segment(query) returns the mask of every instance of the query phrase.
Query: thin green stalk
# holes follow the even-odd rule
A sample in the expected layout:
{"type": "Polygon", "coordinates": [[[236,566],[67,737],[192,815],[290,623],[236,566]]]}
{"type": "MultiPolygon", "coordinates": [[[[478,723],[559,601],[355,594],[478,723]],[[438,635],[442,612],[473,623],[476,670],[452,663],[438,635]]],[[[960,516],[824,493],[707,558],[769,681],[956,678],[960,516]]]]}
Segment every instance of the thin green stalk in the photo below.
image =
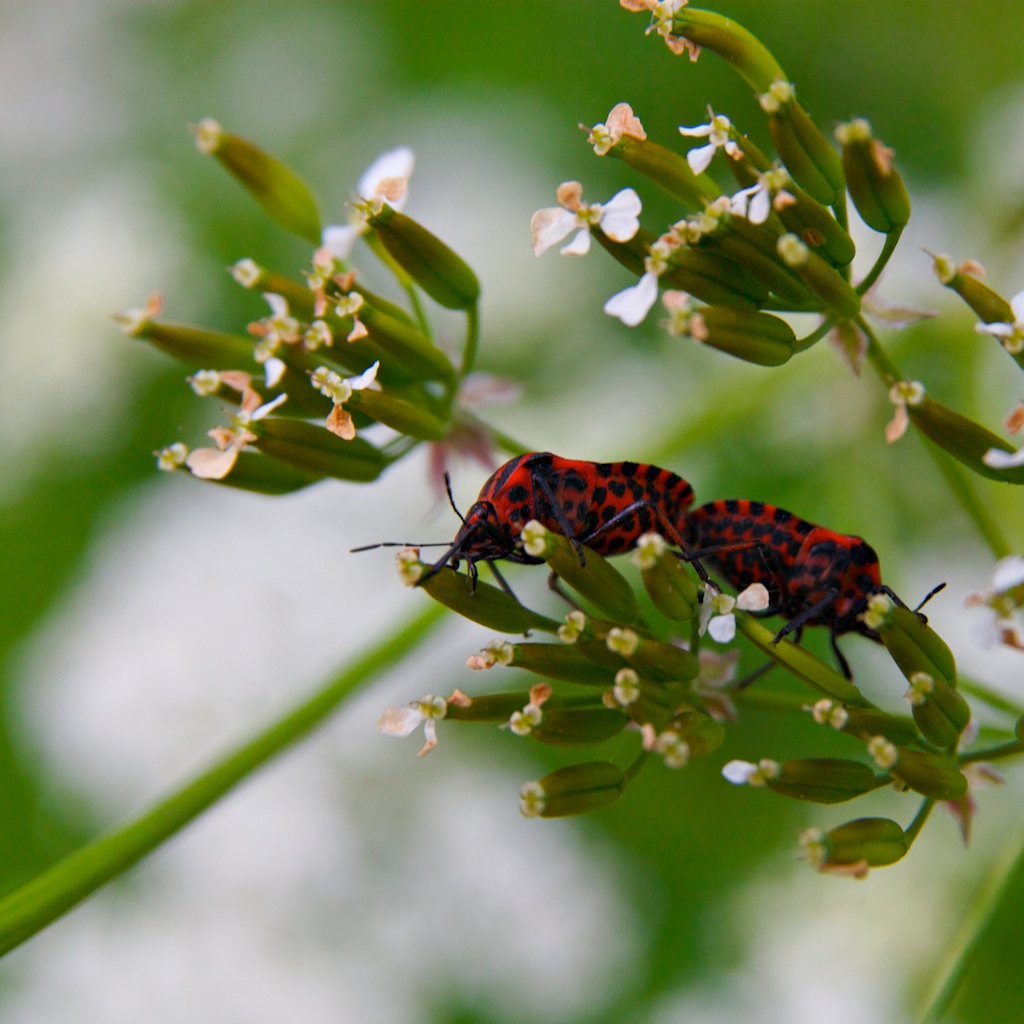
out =
{"type": "Polygon", "coordinates": [[[1024,868],[1024,830],[1019,830],[990,874],[986,884],[969,909],[949,948],[942,968],[938,974],[938,981],[919,1020],[919,1024],[939,1024],[947,1015],[996,915],[1005,902],[1007,894],[1024,868]]]}
{"type": "Polygon", "coordinates": [[[972,696],[993,708],[1011,715],[1016,718],[1024,713],[1024,707],[972,679],[968,679],[958,674],[958,687],[962,692],[972,696]]]}
{"type": "Polygon", "coordinates": [[[900,239],[903,230],[901,226],[887,234],[883,248],[869,272],[857,285],[855,289],[859,295],[863,295],[872,287],[887,264],[900,239]]]}
{"type": "Polygon", "coordinates": [[[934,799],[928,798],[923,801],[917,813],[911,823],[904,832],[908,851],[915,840],[929,817],[935,803],[934,799]]]}
{"type": "Polygon", "coordinates": [[[475,362],[478,346],[480,325],[478,304],[475,303],[466,310],[467,322],[467,334],[464,348],[460,373],[463,377],[471,371],[475,362]]]}
{"type": "Polygon", "coordinates": [[[959,756],[959,762],[960,766],[982,761],[995,761],[1024,753],[1024,741],[1010,741],[998,746],[974,751],[959,756]]]}
{"type": "Polygon", "coordinates": [[[64,914],[96,890],[129,869],[263,765],[323,723],[352,692],[412,651],[439,621],[445,610],[431,601],[427,607],[356,660],[312,696],[189,783],[129,823],[93,841],[0,900],[0,955],[12,950],[64,914]]]}
{"type": "Polygon", "coordinates": [[[796,339],[793,345],[793,349],[794,353],[804,351],[811,347],[828,334],[833,328],[837,321],[835,317],[827,317],[815,330],[805,337],[796,339]]]}

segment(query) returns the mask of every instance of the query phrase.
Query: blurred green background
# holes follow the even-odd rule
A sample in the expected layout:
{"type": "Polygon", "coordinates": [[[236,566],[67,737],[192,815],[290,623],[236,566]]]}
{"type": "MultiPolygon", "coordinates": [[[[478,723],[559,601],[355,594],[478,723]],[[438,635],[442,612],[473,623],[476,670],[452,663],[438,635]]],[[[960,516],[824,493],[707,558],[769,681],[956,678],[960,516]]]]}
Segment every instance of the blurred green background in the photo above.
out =
{"type": "MultiPolygon", "coordinates": [[[[120,335],[108,315],[163,291],[169,318],[234,330],[264,312],[259,298],[236,287],[223,269],[242,255],[293,272],[309,254],[267,224],[249,198],[195,150],[184,126],[210,115],[290,162],[314,187],[329,221],[340,221],[359,173],[380,150],[406,142],[418,153],[409,209],[476,267],[485,288],[480,369],[523,382],[523,399],[486,415],[529,446],[576,458],[657,460],[688,477],[701,500],[735,496],[763,499],[872,541],[893,587],[912,601],[943,578],[951,583],[930,614],[967,672],[1020,697],[1017,662],[977,648],[962,594],[986,582],[992,562],[915,436],[886,448],[881,430],[892,409],[874,378],[854,378],[825,343],[778,371],[759,370],[646,327],[630,331],[601,314],[601,303],[630,280],[598,251],[580,261],[531,255],[528,218],[573,177],[597,200],[630,183],[644,195],[644,224],[656,230],[679,214],[617,162],[596,160],[576,125],[601,122],[615,102],[630,101],[653,139],[677,147],[677,126],[702,122],[708,102],[764,141],[750,90],[709,54],[690,67],[611,0],[506,3],[25,2],[0,6],[0,397],[3,720],[0,724],[0,886],[5,892],[112,823],[127,817],[274,714],[423,599],[399,587],[386,554],[347,555],[348,548],[382,539],[447,540],[455,529],[415,456],[373,488],[329,484],[277,501],[157,476],[150,452],[177,438],[196,443],[210,423],[182,381],[183,369],[120,335]]],[[[870,812],[909,820],[913,803],[883,794],[846,809],[807,808],[723,783],[718,770],[727,758],[821,754],[820,729],[748,712],[717,756],[676,773],[652,766],[614,809],[580,822],[525,822],[517,816],[517,784],[545,771],[545,757],[504,733],[442,726],[442,747],[423,763],[372,730],[380,709],[431,692],[496,686],[461,667],[490,634],[452,622],[438,642],[135,871],[8,958],[0,970],[0,1015],[12,1021],[120,1021],[678,1021],[853,1022],[907,1019],[933,978],[945,946],[1018,824],[1021,779],[981,796],[974,844],[965,852],[950,817],[937,814],[907,861],[855,883],[816,876],[794,858],[797,830],[870,812]]],[[[937,286],[921,248],[980,258],[1006,296],[1022,287],[1024,38],[1018,2],[719,2],[774,50],[820,126],[863,115],[896,151],[916,212],[881,292],[889,299],[943,311],[940,319],[887,338],[896,362],[939,399],[995,429],[1022,391],[1006,357],[975,335],[970,317],[937,286]]],[[[1018,1021],[1024,1000],[1018,886],[956,1008],[961,1021],[1018,1021]]],[[[902,684],[877,651],[855,637],[844,646],[872,697],[898,706],[902,684]]],[[[976,487],[1020,549],[1019,496],[980,480],[976,487]]],[[[485,475],[471,465],[456,472],[456,497],[468,505],[485,475]]],[[[543,582],[522,571],[513,583],[540,601],[543,582]]],[[[457,327],[440,321],[441,340],[457,341],[457,327]]]]}

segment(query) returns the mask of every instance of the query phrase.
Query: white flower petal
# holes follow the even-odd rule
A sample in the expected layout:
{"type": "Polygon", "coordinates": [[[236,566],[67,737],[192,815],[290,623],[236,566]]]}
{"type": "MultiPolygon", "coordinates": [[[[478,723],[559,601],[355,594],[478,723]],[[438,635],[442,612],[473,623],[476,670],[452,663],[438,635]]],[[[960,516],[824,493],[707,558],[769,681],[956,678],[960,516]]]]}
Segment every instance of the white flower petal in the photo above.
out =
{"type": "Polygon", "coordinates": [[[716,148],[715,144],[709,144],[705,146],[695,148],[688,151],[686,159],[690,167],[694,174],[699,174],[704,172],[710,164],[715,152],[716,148]]]}
{"type": "Polygon", "coordinates": [[[423,716],[417,708],[387,708],[377,721],[377,729],[384,734],[400,737],[405,737],[411,734],[421,722],[423,716]]]}
{"type": "Polygon", "coordinates": [[[1006,469],[1024,465],[1024,446],[1013,453],[999,449],[989,448],[982,457],[983,463],[991,468],[1000,469],[1006,469]]]}
{"type": "Polygon", "coordinates": [[[353,391],[364,390],[375,381],[380,364],[379,360],[376,361],[361,374],[355,377],[348,378],[348,382],[353,391]]]}
{"type": "Polygon", "coordinates": [[[1010,305],[1016,322],[1020,323],[1024,322],[1024,291],[1020,291],[1013,296],[1010,301],[1010,305]]]}
{"type": "Polygon", "coordinates": [[[265,403],[253,411],[250,417],[252,421],[258,421],[266,417],[272,411],[284,403],[288,399],[288,394],[281,394],[269,402],[265,403]]]}
{"type": "Polygon", "coordinates": [[[994,322],[992,323],[979,323],[974,326],[978,333],[983,333],[991,335],[1001,339],[1010,337],[1014,332],[1014,325],[1002,322],[994,322]]]}
{"type": "Polygon", "coordinates": [[[767,187],[759,186],[752,196],[747,214],[747,218],[751,224],[762,224],[767,220],[770,210],[770,194],[767,187]]]}
{"type": "Polygon", "coordinates": [[[993,572],[991,583],[993,589],[998,592],[1004,592],[1014,587],[1024,583],[1024,558],[1017,555],[1011,555],[1002,559],[997,563],[993,572]]]}
{"type": "Polygon", "coordinates": [[[619,192],[604,206],[600,224],[602,231],[614,241],[623,242],[631,240],[639,229],[639,221],[638,216],[642,209],[642,203],[637,193],[630,187],[619,192]]]}
{"type": "Polygon", "coordinates": [[[637,284],[611,297],[604,305],[603,309],[606,314],[617,317],[627,326],[635,326],[642,322],[656,301],[658,293],[658,276],[648,271],[642,276],[637,284]]]}
{"type": "Polygon", "coordinates": [[[263,293],[263,297],[271,307],[272,314],[277,317],[284,317],[288,315],[288,303],[284,297],[275,293],[263,293]]]}
{"type": "Polygon", "coordinates": [[[735,638],[736,626],[735,616],[731,614],[715,616],[709,621],[707,633],[715,641],[723,644],[731,642],[735,638]]]}
{"type": "Polygon", "coordinates": [[[582,228],[576,234],[569,244],[563,247],[560,251],[562,255],[576,255],[580,256],[588,254],[591,244],[591,236],[588,228],[582,228]]]}
{"type": "Polygon", "coordinates": [[[708,137],[714,129],[712,124],[708,123],[690,127],[680,126],[678,130],[683,135],[689,137],[708,137]]]}
{"type": "Polygon", "coordinates": [[[264,375],[266,387],[271,388],[275,387],[281,380],[287,368],[286,364],[280,359],[276,357],[271,357],[264,362],[264,375]]]}
{"type": "Polygon", "coordinates": [[[757,770],[757,765],[741,760],[732,760],[722,767],[721,774],[726,780],[735,785],[743,785],[747,783],[751,777],[757,770]]]}
{"type": "Polygon", "coordinates": [[[340,260],[346,260],[350,255],[356,241],[365,230],[365,224],[361,222],[357,225],[336,225],[325,227],[322,232],[322,244],[330,251],[331,255],[340,260]]]}
{"type": "Polygon", "coordinates": [[[576,226],[576,215],[572,212],[559,207],[540,209],[533,214],[530,225],[533,248],[535,255],[539,256],[566,237],[576,226]]]}
{"type": "MultiPolygon", "coordinates": [[[[375,194],[381,182],[387,179],[408,179],[414,170],[415,156],[411,148],[402,146],[381,153],[366,170],[360,178],[358,184],[358,195],[362,198],[370,198],[375,194]]],[[[407,192],[389,203],[394,209],[400,210],[405,203],[407,192]]]]}

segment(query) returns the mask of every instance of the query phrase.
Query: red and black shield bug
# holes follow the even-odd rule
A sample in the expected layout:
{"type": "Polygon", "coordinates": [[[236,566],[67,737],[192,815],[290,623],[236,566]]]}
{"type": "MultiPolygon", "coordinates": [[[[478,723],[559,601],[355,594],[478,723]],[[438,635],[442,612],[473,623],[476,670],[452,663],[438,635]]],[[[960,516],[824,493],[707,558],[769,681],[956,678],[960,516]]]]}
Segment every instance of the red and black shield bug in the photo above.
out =
{"type": "Polygon", "coordinates": [[[755,582],[763,584],[769,592],[769,605],[759,616],[778,614],[789,620],[776,635],[775,642],[794,632],[799,635],[805,625],[828,625],[831,644],[843,673],[850,679],[849,665],[835,642],[840,634],[855,632],[881,643],[878,633],[866,626],[860,617],[873,594],[885,593],[900,605],[904,603],[882,582],[878,555],[861,537],[841,534],[809,522],[783,509],[753,500],[717,500],[692,510],[686,518],[685,540],[695,555],[710,564],[738,592],[755,582]]]}
{"type": "MultiPolygon", "coordinates": [[[[539,564],[542,560],[524,553],[519,537],[525,524],[534,519],[571,540],[585,562],[582,544],[605,556],[627,552],[646,531],[661,533],[670,543],[683,549],[682,530],[686,512],[695,499],[690,484],[673,472],[652,465],[630,462],[600,463],[566,459],[549,453],[533,452],[513,458],[500,467],[484,484],[478,498],[462,519],[462,526],[447,551],[420,579],[421,584],[449,564],[457,568],[461,559],[467,561],[471,578],[476,579],[476,563],[503,560],[526,564],[539,564]]],[[[705,576],[698,562],[697,571],[705,576]]]]}

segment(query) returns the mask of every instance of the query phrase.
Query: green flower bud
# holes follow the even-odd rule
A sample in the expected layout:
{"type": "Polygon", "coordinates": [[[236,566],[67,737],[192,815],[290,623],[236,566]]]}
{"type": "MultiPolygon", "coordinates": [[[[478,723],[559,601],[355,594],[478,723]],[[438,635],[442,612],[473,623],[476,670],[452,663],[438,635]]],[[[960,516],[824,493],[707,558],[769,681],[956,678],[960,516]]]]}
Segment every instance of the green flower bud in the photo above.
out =
{"type": "Polygon", "coordinates": [[[547,529],[534,519],[523,527],[521,537],[525,551],[533,557],[543,558],[554,573],[594,605],[603,614],[619,622],[634,622],[639,616],[639,606],[631,585],[608,561],[589,548],[585,549],[585,564],[581,565],[581,554],[566,537],[547,529]]]}
{"type": "Polygon", "coordinates": [[[622,770],[610,762],[594,761],[565,767],[552,772],[535,782],[522,786],[520,809],[525,816],[554,817],[586,813],[609,806],[621,796],[626,781],[622,770]]]}
{"type": "Polygon", "coordinates": [[[848,680],[834,669],[804,649],[786,640],[774,643],[774,633],[758,620],[741,611],[735,611],[737,628],[757,647],[775,662],[781,665],[799,679],[830,697],[850,705],[864,705],[864,699],[859,690],[848,680]]]}
{"type": "Polygon", "coordinates": [[[923,672],[912,673],[910,695],[913,717],[923,737],[936,746],[942,748],[953,748],[972,717],[970,708],[963,696],[942,678],[933,678],[923,672]]]}
{"type": "Polygon", "coordinates": [[[684,157],[677,153],[647,139],[641,139],[628,135],[622,135],[617,143],[608,150],[608,155],[616,157],[663,188],[669,194],[690,207],[700,209],[706,201],[717,198],[721,193],[721,189],[712,177],[704,173],[695,175],[684,157]]]}
{"type": "Polygon", "coordinates": [[[446,566],[422,582],[419,581],[430,567],[420,561],[415,552],[405,551],[398,554],[401,578],[409,585],[421,587],[435,600],[468,619],[486,627],[504,632],[526,634],[535,629],[550,633],[558,632],[559,623],[526,608],[505,591],[479,580],[473,590],[468,589],[466,577],[446,566]]]}
{"type": "Polygon", "coordinates": [[[181,324],[159,322],[147,318],[144,311],[138,313],[125,313],[117,316],[125,333],[150,342],[154,347],[192,366],[217,370],[225,370],[253,365],[253,342],[249,338],[201,329],[181,324]]]}
{"type": "Polygon", "coordinates": [[[774,81],[786,78],[782,68],[761,41],[731,18],[709,11],[686,7],[676,13],[672,22],[672,33],[724,57],[757,93],[766,91],[774,81]]]}
{"type": "Polygon", "coordinates": [[[383,390],[364,389],[353,392],[345,404],[362,412],[372,419],[394,429],[399,432],[421,440],[434,441],[444,438],[448,431],[446,424],[421,406],[383,390]]]}
{"type": "Polygon", "coordinates": [[[847,866],[863,865],[865,874],[868,867],[888,865],[901,859],[907,851],[908,845],[903,829],[893,820],[882,818],[861,818],[844,824],[825,833],[820,829],[807,829],[801,836],[801,845],[808,861],[818,872],[847,866]]]}
{"type": "Polygon", "coordinates": [[[585,642],[574,645],[531,643],[505,644],[508,656],[499,662],[510,667],[520,668],[551,679],[607,689],[614,684],[617,665],[614,659],[608,659],[609,664],[599,665],[583,651],[589,646],[593,646],[597,651],[607,655],[607,648],[600,644],[589,645],[585,642]]]}
{"type": "Polygon", "coordinates": [[[757,365],[777,366],[786,362],[792,355],[795,336],[789,324],[778,317],[759,311],[735,309],[719,306],[708,306],[688,316],[687,334],[703,344],[757,365]]]}
{"type": "Polygon", "coordinates": [[[551,709],[549,705],[544,705],[541,721],[530,730],[530,736],[549,745],[561,747],[573,747],[603,742],[617,736],[630,723],[630,718],[620,710],[602,706],[598,707],[567,709],[551,709]]]}
{"type": "Polygon", "coordinates": [[[642,675],[657,681],[688,681],[697,677],[700,667],[698,658],[690,652],[674,646],[641,636],[633,630],[615,627],[609,631],[606,641],[608,648],[621,656],[642,675]]]}
{"type": "Polygon", "coordinates": [[[241,451],[229,474],[222,478],[209,481],[225,486],[270,495],[293,493],[321,480],[324,476],[309,473],[253,451],[241,451]]]}
{"type": "Polygon", "coordinates": [[[368,222],[387,251],[404,270],[440,305],[453,309],[466,309],[475,305],[479,299],[480,287],[475,274],[465,261],[436,236],[410,217],[384,204],[379,213],[369,216],[368,222]]]}
{"type": "Polygon", "coordinates": [[[656,533],[649,533],[640,538],[632,559],[640,566],[643,583],[656,608],[663,614],[678,621],[690,621],[699,610],[699,591],[691,573],[668,547],[663,537],[656,533]]]}
{"type": "Polygon", "coordinates": [[[921,616],[909,609],[890,602],[888,607],[883,606],[883,595],[872,599],[868,612],[877,611],[882,616],[877,629],[885,645],[908,681],[918,672],[926,673],[934,679],[941,679],[952,686],[956,683],[956,663],[950,649],[921,616]]]}
{"type": "Polygon", "coordinates": [[[837,128],[836,137],[842,146],[842,161],[850,194],[860,215],[867,225],[878,232],[888,233],[907,224],[910,216],[910,199],[902,179],[892,164],[893,152],[872,136],[871,125],[866,120],[858,119],[837,128]]]}
{"type": "Polygon", "coordinates": [[[368,330],[370,340],[414,377],[447,381],[453,379],[455,371],[447,356],[422,333],[407,323],[366,304],[359,310],[359,317],[368,330]]]}
{"type": "Polygon", "coordinates": [[[929,752],[900,748],[897,761],[891,771],[892,775],[923,796],[945,801],[958,800],[968,791],[967,779],[948,758],[929,752]]]}
{"type": "Polygon", "coordinates": [[[970,469],[982,476],[1003,482],[1024,483],[1024,467],[993,468],[986,464],[983,457],[991,449],[1013,453],[1013,447],[1004,440],[982,426],[926,396],[920,404],[906,406],[909,416],[914,425],[932,441],[970,469]]]}
{"type": "Polygon", "coordinates": [[[784,81],[776,81],[759,97],[762,108],[768,115],[769,129],[778,154],[794,181],[816,200],[830,207],[840,201],[846,186],[842,161],[834,148],[795,99],[792,85],[784,81]]]}
{"type": "Polygon", "coordinates": [[[796,235],[788,234],[778,239],[778,252],[785,263],[797,273],[808,287],[823,301],[830,311],[845,319],[851,319],[857,316],[860,310],[860,297],[845,279],[827,262],[810,249],[796,235]]]}
{"type": "Polygon", "coordinates": [[[378,448],[360,438],[343,440],[319,425],[300,420],[269,416],[255,425],[259,435],[254,445],[265,454],[312,475],[327,476],[354,482],[369,482],[376,480],[388,463],[378,448]]]}
{"type": "Polygon", "coordinates": [[[280,161],[264,152],[247,140],[223,131],[218,123],[210,118],[193,127],[197,145],[201,152],[215,156],[224,168],[244,186],[274,221],[286,230],[319,245],[321,237],[321,222],[315,201],[307,187],[298,176],[280,161]]]}
{"type": "Polygon", "coordinates": [[[870,767],[859,761],[830,758],[811,758],[783,761],[777,775],[766,780],[767,787],[779,794],[796,799],[825,804],[831,804],[847,801],[879,787],[885,780],[880,781],[870,767]]]}
{"type": "Polygon", "coordinates": [[[716,751],[724,741],[725,731],[723,724],[705,713],[695,710],[678,713],[672,720],[671,727],[687,745],[692,756],[697,757],[706,756],[716,751]]]}
{"type": "Polygon", "coordinates": [[[713,252],[721,253],[743,267],[780,299],[795,306],[804,306],[812,303],[813,294],[800,277],[780,260],[776,247],[777,236],[760,225],[754,225],[743,218],[733,217],[728,222],[728,227],[708,238],[705,244],[713,252]]]}
{"type": "Polygon", "coordinates": [[[988,286],[976,276],[957,267],[947,255],[933,255],[934,267],[941,284],[955,291],[984,323],[1013,323],[1015,319],[1013,309],[1008,301],[988,286]]]}

